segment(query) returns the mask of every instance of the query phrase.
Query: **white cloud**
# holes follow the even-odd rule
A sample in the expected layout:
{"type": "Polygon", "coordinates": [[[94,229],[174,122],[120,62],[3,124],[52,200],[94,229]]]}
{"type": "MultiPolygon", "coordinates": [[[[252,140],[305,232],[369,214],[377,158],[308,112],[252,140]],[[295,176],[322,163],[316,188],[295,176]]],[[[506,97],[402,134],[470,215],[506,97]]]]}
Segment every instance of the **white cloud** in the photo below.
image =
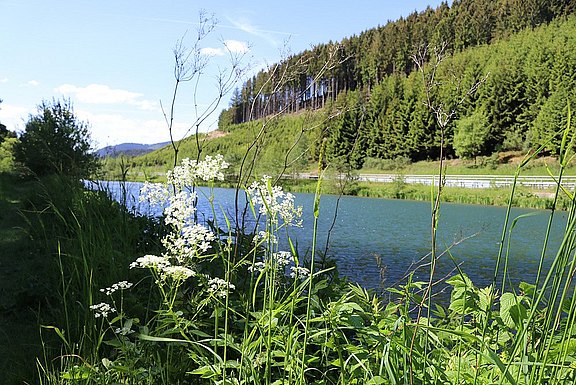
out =
{"type": "Polygon", "coordinates": [[[31,80],[26,83],[29,86],[35,87],[39,85],[41,83],[35,80],[31,80]]]}
{"type": "Polygon", "coordinates": [[[73,96],[81,102],[91,104],[127,104],[135,106],[143,110],[158,110],[157,102],[141,99],[142,94],[121,89],[113,89],[106,85],[98,84],[91,84],[85,87],[81,87],[69,84],[63,84],[54,90],[66,96],[73,96]]]}
{"type": "Polygon", "coordinates": [[[229,51],[233,53],[240,53],[240,54],[248,52],[249,50],[248,44],[245,42],[234,40],[226,40],[225,39],[224,44],[229,51]]]}
{"type": "MultiPolygon", "coordinates": [[[[168,141],[169,136],[165,121],[156,119],[144,119],[132,118],[119,114],[94,113],[86,110],[76,110],[75,113],[80,119],[89,123],[92,139],[96,148],[101,148],[106,146],[129,142],[142,143],[150,144],[168,141]]],[[[187,124],[179,123],[175,123],[174,130],[176,138],[180,138],[189,126],[187,124]]]]}
{"type": "Polygon", "coordinates": [[[219,48],[214,48],[209,47],[205,48],[202,48],[200,51],[201,55],[208,56],[223,56],[224,54],[223,50],[219,48]]]}
{"type": "Polygon", "coordinates": [[[8,104],[2,103],[0,106],[0,122],[5,125],[8,129],[13,131],[22,129],[24,127],[25,121],[31,113],[34,113],[34,110],[26,107],[8,104]]]}
{"type": "Polygon", "coordinates": [[[0,83],[7,83],[9,79],[5,77],[0,79],[0,83]]]}

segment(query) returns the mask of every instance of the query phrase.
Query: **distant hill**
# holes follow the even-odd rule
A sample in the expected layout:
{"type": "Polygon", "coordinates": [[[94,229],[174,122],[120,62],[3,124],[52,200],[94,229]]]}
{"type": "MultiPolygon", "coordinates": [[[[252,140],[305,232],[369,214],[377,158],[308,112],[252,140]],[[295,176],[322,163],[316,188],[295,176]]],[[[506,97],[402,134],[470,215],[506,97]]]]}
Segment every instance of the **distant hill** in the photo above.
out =
{"type": "Polygon", "coordinates": [[[97,156],[102,157],[116,157],[121,155],[130,156],[134,156],[143,155],[151,152],[166,146],[171,142],[162,142],[164,143],[150,144],[124,143],[112,146],[107,146],[96,151],[97,156]]]}

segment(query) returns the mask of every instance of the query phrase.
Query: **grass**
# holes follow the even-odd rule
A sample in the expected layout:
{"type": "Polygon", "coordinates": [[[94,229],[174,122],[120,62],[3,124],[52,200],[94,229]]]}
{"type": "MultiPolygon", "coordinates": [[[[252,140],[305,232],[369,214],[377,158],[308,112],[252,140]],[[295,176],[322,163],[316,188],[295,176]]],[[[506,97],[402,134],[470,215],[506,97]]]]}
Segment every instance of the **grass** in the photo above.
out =
{"type": "MultiPolygon", "coordinates": [[[[275,384],[284,382],[292,384],[456,384],[463,383],[492,384],[572,384],[576,379],[573,321],[576,316],[576,300],[572,298],[571,275],[575,265],[573,229],[576,224],[576,206],[572,197],[567,207],[569,217],[564,240],[549,272],[540,271],[538,281],[514,287],[507,282],[507,245],[513,218],[503,217],[502,247],[494,271],[493,285],[477,288],[454,260],[455,273],[444,281],[432,274],[430,282],[415,282],[409,277],[400,285],[389,289],[389,298],[381,298],[340,278],[325,259],[301,254],[293,244],[286,250],[280,250],[273,236],[289,236],[289,222],[296,218],[288,196],[265,181],[250,191],[251,204],[248,208],[265,232],[263,236],[240,231],[230,217],[210,229],[219,235],[210,239],[208,247],[185,249],[181,245],[199,245],[197,236],[186,238],[186,220],[179,219],[180,210],[165,211],[171,223],[163,239],[164,253],[155,257],[161,264],[148,257],[137,260],[138,271],[115,272],[114,281],[129,277],[135,287],[106,294],[99,290],[112,284],[110,273],[114,265],[106,264],[77,274],[73,268],[62,269],[63,273],[82,279],[82,274],[90,273],[90,288],[73,300],[85,306],[105,302],[117,309],[106,317],[93,318],[91,312],[83,313],[86,327],[77,339],[85,349],[66,343],[67,354],[57,368],[45,367],[44,384],[63,384],[72,379],[88,384],[110,383],[275,384]],[[451,292],[449,304],[435,302],[434,295],[446,285],[451,292]],[[134,307],[129,303],[143,303],[148,311],[134,307]],[[300,276],[290,277],[297,267],[303,269],[300,276]],[[179,269],[167,269],[165,263],[179,269]]],[[[92,219],[63,249],[70,256],[74,242],[81,240],[86,250],[85,261],[92,261],[90,244],[96,240],[86,235],[106,224],[92,219]]],[[[191,207],[194,197],[181,197],[171,202],[176,207],[191,207]]],[[[322,179],[315,186],[317,191],[334,187],[322,179]]],[[[439,250],[436,257],[450,260],[450,250],[439,250]]],[[[193,185],[163,190],[170,196],[193,185]]],[[[316,218],[322,212],[318,194],[314,210],[316,218]]],[[[507,191],[509,197],[521,197],[522,193],[515,188],[507,191]]],[[[563,175],[566,169],[561,164],[558,175],[563,175]]],[[[542,261],[548,247],[543,244],[542,261]]]]}
{"type": "Polygon", "coordinates": [[[34,193],[35,185],[34,181],[24,181],[14,176],[0,174],[0,251],[0,321],[0,370],[4,384],[19,384],[34,377],[36,370],[35,357],[42,356],[42,344],[40,337],[39,316],[38,312],[44,305],[47,284],[44,273],[48,262],[31,241],[27,230],[27,224],[22,214],[27,202],[34,193]]]}

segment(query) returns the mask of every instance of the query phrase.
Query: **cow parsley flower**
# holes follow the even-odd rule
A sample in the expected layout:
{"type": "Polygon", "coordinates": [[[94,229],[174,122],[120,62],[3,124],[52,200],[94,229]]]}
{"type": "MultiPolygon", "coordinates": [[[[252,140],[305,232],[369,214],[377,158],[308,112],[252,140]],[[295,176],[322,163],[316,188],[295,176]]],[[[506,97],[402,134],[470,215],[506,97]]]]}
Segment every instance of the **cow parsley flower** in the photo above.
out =
{"type": "Polygon", "coordinates": [[[254,204],[259,206],[259,213],[267,216],[273,223],[278,224],[278,216],[286,225],[297,226],[301,226],[302,206],[294,206],[294,195],[283,191],[282,187],[278,186],[271,186],[270,180],[270,176],[264,176],[260,182],[254,181],[247,191],[254,204]]]}
{"type": "Polygon", "coordinates": [[[186,158],[182,160],[181,164],[166,174],[168,183],[173,185],[180,190],[187,186],[192,186],[196,184],[197,180],[209,181],[218,180],[223,180],[224,178],[223,170],[229,167],[229,163],[225,162],[223,156],[219,154],[214,157],[207,155],[204,160],[199,162],[186,158]]]}
{"type": "Polygon", "coordinates": [[[103,302],[102,303],[91,305],[89,308],[95,312],[94,317],[95,315],[95,318],[103,317],[103,318],[107,317],[109,313],[117,312],[116,311],[116,309],[115,309],[108,304],[103,302]]]}
{"type": "Polygon", "coordinates": [[[151,183],[146,181],[140,190],[139,201],[142,202],[148,201],[152,206],[157,206],[164,207],[169,198],[170,193],[166,187],[162,184],[158,183],[151,183]]]}
{"type": "Polygon", "coordinates": [[[189,268],[184,266],[169,266],[162,269],[162,274],[163,278],[169,277],[176,281],[183,281],[187,279],[196,275],[196,272],[189,268]]]}
{"type": "Polygon", "coordinates": [[[209,280],[208,283],[208,292],[213,294],[219,297],[226,297],[227,293],[235,289],[234,285],[220,278],[216,277],[209,280]]]}
{"type": "Polygon", "coordinates": [[[114,284],[110,287],[108,287],[104,289],[100,289],[100,292],[102,292],[106,294],[106,295],[110,295],[117,291],[118,290],[124,290],[128,289],[133,286],[133,284],[129,282],[125,281],[121,281],[119,282],[114,284]]]}
{"type": "Polygon", "coordinates": [[[161,270],[171,265],[171,264],[167,258],[163,256],[149,255],[145,255],[145,256],[137,258],[136,261],[130,264],[130,268],[155,268],[161,270]]]}
{"type": "Polygon", "coordinates": [[[249,272],[254,272],[259,273],[265,270],[268,265],[270,268],[274,268],[284,272],[287,266],[296,262],[291,252],[285,251],[280,251],[272,254],[270,258],[264,257],[264,260],[260,262],[256,262],[251,266],[247,267],[249,272]]]}
{"type": "Polygon", "coordinates": [[[175,258],[182,263],[189,259],[191,259],[199,254],[204,253],[210,248],[211,242],[216,239],[215,235],[208,229],[204,226],[199,224],[193,224],[195,225],[183,227],[179,232],[173,232],[167,235],[162,239],[162,243],[166,250],[168,255],[175,258]]]}
{"type": "Polygon", "coordinates": [[[263,262],[255,262],[255,263],[247,268],[249,272],[254,273],[252,272],[260,273],[265,270],[266,264],[263,262]]]}
{"type": "Polygon", "coordinates": [[[304,267],[298,266],[294,266],[289,269],[291,270],[290,277],[293,278],[303,279],[307,278],[310,274],[310,270],[304,267]]]}
{"type": "Polygon", "coordinates": [[[164,209],[165,219],[165,224],[174,226],[178,229],[189,223],[192,223],[194,218],[194,214],[196,210],[195,204],[196,202],[197,194],[192,192],[181,191],[169,198],[169,205],[164,209]]]}

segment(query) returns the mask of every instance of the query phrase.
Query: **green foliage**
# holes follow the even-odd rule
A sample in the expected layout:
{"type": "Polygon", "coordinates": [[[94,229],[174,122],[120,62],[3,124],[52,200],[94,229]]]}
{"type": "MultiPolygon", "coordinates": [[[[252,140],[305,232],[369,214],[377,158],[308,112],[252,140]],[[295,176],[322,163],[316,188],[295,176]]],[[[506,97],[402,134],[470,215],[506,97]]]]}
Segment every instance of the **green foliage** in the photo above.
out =
{"type": "Polygon", "coordinates": [[[14,150],[18,143],[18,139],[13,137],[8,137],[0,141],[0,173],[6,173],[13,172],[15,169],[14,150]]]}
{"type": "Polygon", "coordinates": [[[78,120],[69,101],[55,101],[51,103],[44,101],[38,107],[38,115],[31,116],[26,124],[24,132],[20,136],[20,141],[16,146],[16,159],[38,176],[50,175],[56,173],[81,177],[87,177],[97,168],[97,161],[95,155],[91,153],[90,135],[87,124],[78,120]]]}
{"type": "Polygon", "coordinates": [[[456,126],[453,143],[454,149],[457,156],[466,159],[474,158],[483,152],[483,147],[486,144],[490,131],[487,119],[481,111],[477,111],[468,117],[462,118],[455,122],[456,126]]]}

